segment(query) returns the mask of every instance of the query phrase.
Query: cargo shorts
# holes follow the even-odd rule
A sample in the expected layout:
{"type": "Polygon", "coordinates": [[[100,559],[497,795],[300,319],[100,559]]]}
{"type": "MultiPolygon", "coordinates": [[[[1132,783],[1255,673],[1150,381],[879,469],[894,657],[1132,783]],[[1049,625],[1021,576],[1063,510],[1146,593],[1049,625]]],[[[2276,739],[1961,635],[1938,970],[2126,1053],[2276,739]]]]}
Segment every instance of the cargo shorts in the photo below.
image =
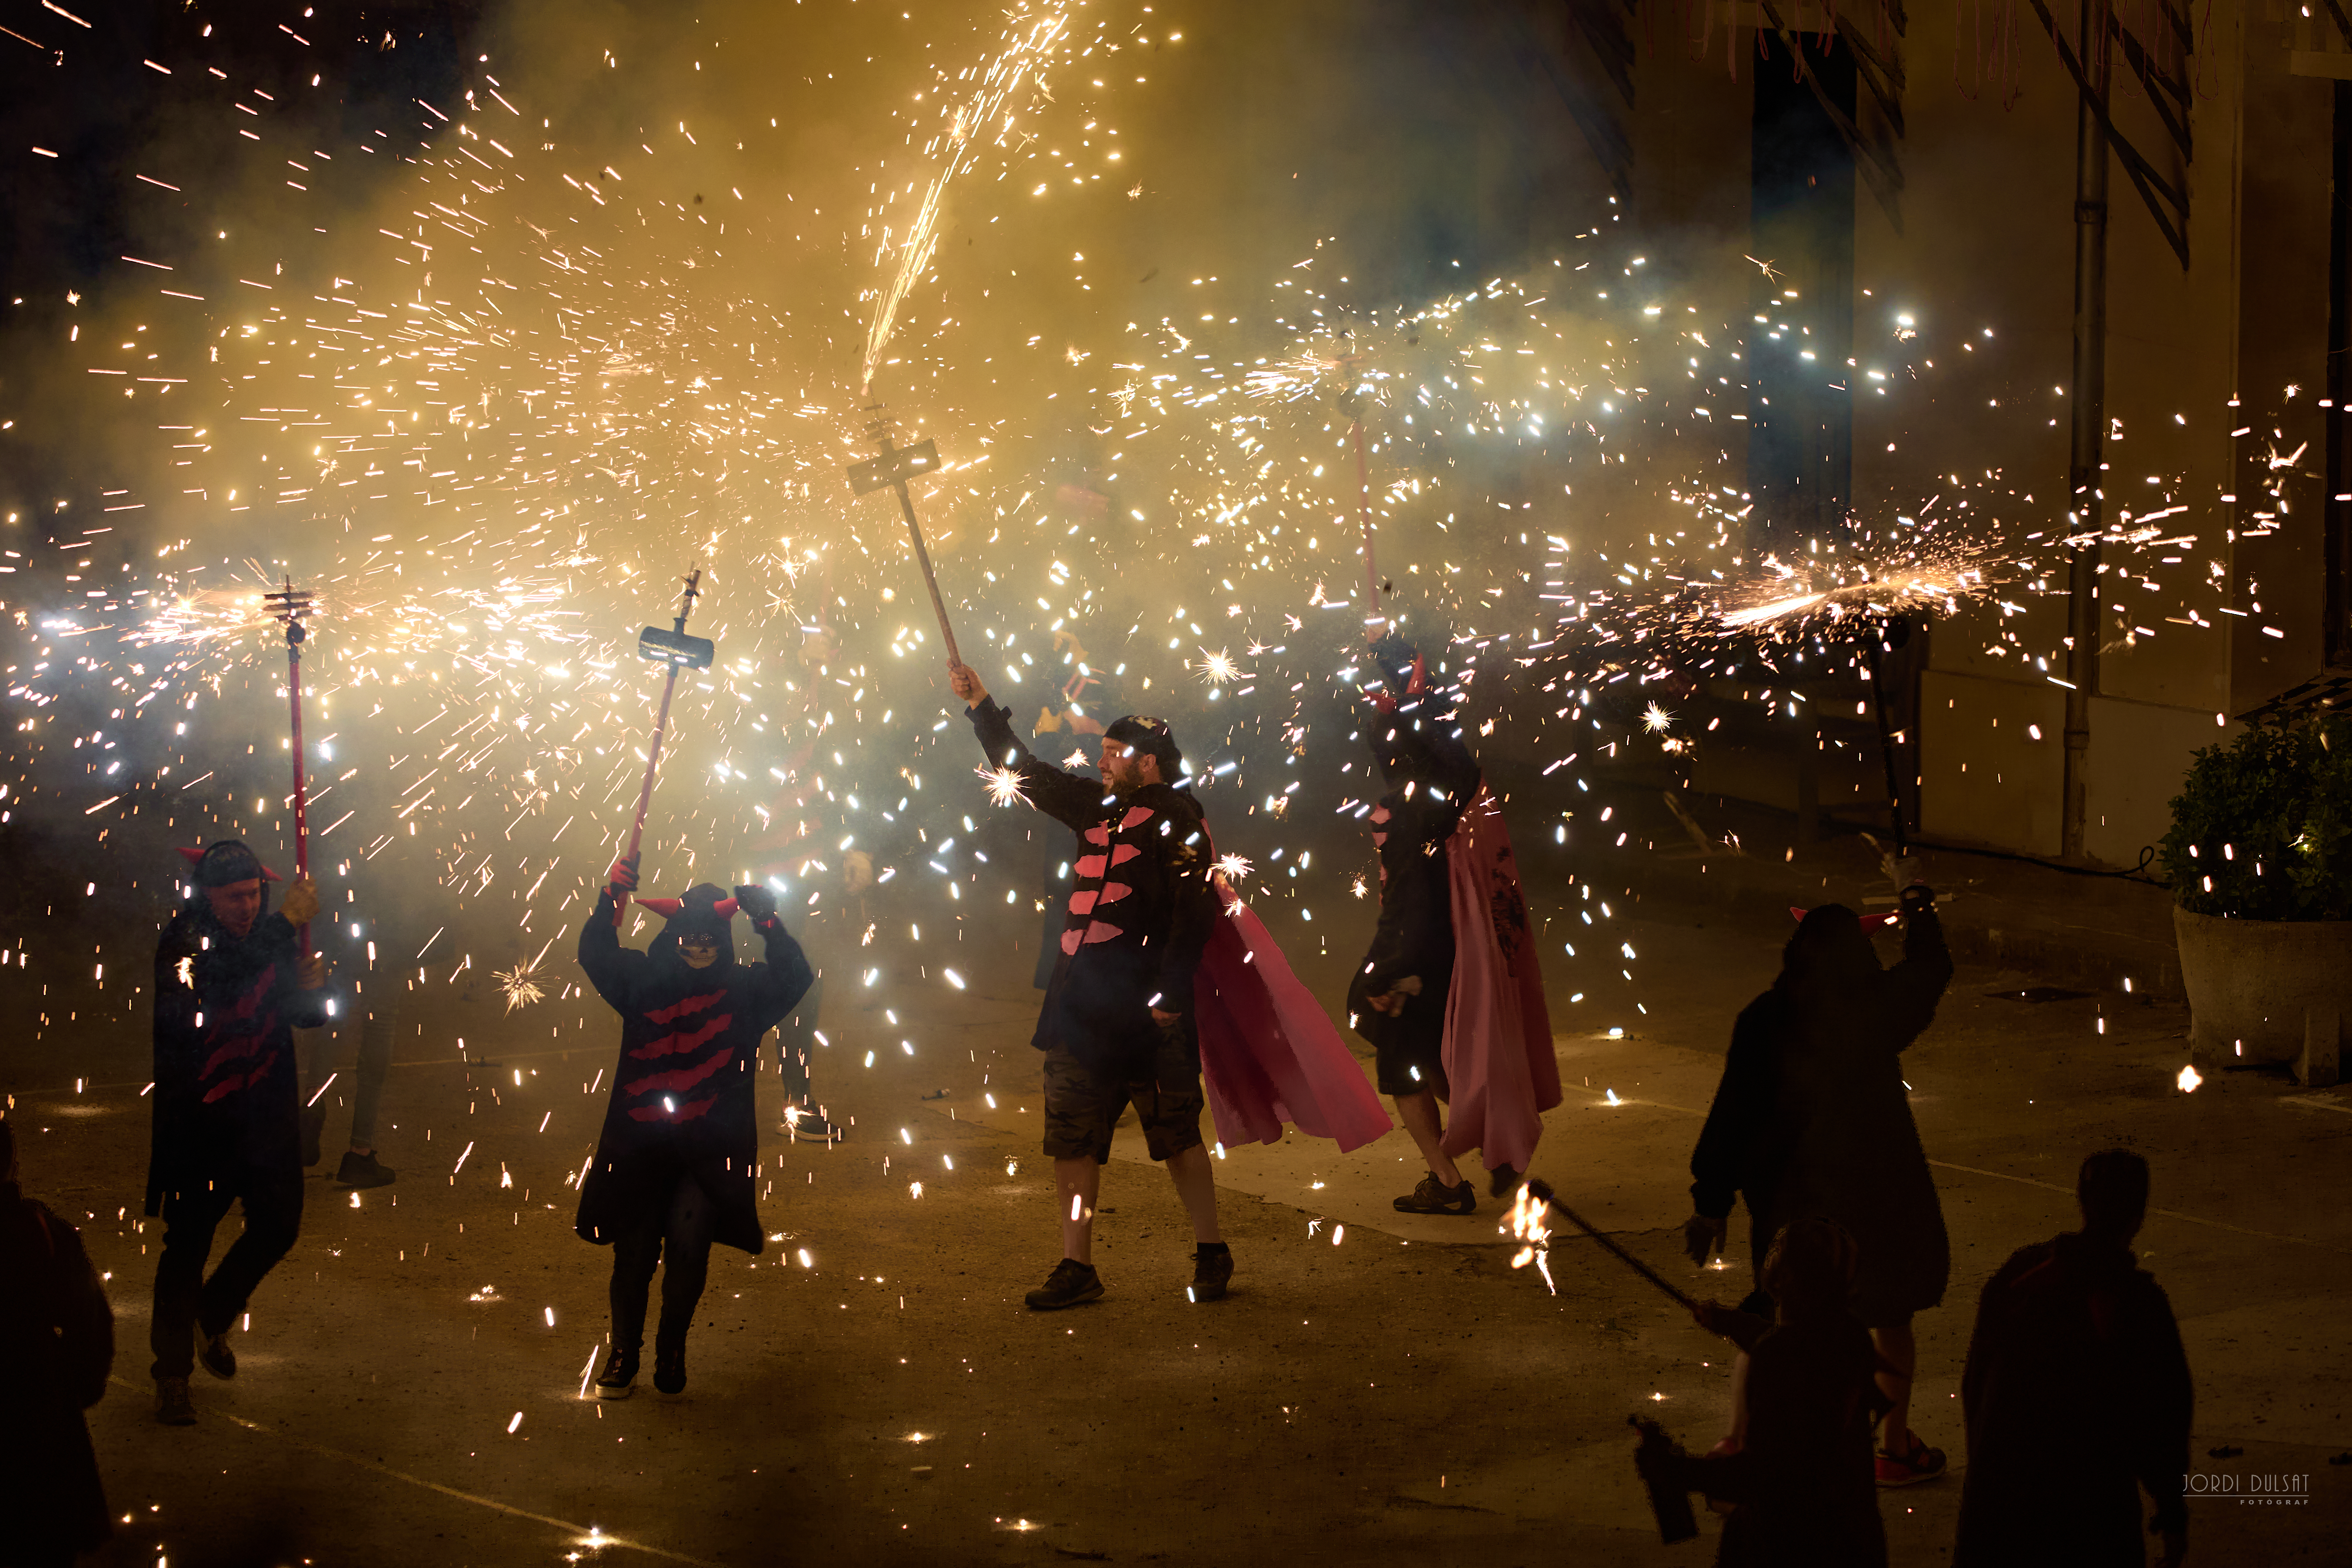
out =
{"type": "Polygon", "coordinates": [[[1045,1102],[1044,1154],[1054,1159],[1094,1158],[1099,1163],[1108,1163],[1114,1128],[1126,1106],[1134,1105],[1151,1160],[1161,1163],[1203,1142],[1199,1125],[1204,1103],[1196,1054],[1172,1030],[1163,1031],[1152,1077],[1139,1079],[1097,1072],[1058,1043],[1047,1050],[1044,1066],[1045,1102]]]}

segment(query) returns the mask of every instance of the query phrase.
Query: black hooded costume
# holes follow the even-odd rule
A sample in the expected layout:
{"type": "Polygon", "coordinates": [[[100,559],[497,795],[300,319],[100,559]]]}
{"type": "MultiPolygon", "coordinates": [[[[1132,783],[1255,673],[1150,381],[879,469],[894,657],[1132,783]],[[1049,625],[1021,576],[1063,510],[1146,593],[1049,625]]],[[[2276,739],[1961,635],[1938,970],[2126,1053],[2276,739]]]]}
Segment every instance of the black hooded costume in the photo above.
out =
{"type": "Polygon", "coordinates": [[[2084,1233],[2068,1233],[2016,1252],[1984,1287],[1961,1384],[1969,1458],[1952,1568],[2139,1568],[2147,1558],[2137,1493],[2144,1487],[2155,1506],[2157,1529],[2186,1530],[2184,1493],[2194,1397],[2189,1370],[2168,1298],[2126,1245],[2084,1233]]]}
{"type": "MultiPolygon", "coordinates": [[[[1213,853],[1202,811],[1190,795],[1168,783],[1150,784],[1124,795],[1111,795],[1102,783],[1064,772],[1039,759],[1013,735],[1008,710],[986,700],[967,711],[991,763],[1013,767],[1031,805],[1075,831],[1074,882],[1033,1045],[1043,1052],[1059,1045],[1091,1072],[1121,1082],[1152,1078],[1161,1039],[1151,1008],[1182,1015],[1193,1071],[1198,1071],[1197,1038],[1192,1033],[1194,974],[1219,907],[1207,876],[1213,853]]],[[[1164,727],[1155,721],[1121,719],[1106,732],[1159,758],[1163,777],[1175,775],[1181,764],[1164,727]]]]}
{"type": "MultiPolygon", "coordinates": [[[[801,949],[772,912],[758,923],[768,962],[738,964],[728,931],[735,902],[706,883],[689,889],[645,952],[621,947],[611,889],[606,889],[581,932],[577,959],[597,993],[622,1016],[622,1038],[600,1142],[583,1183],[574,1230],[592,1243],[610,1245],[646,1207],[667,1205],[682,1178],[699,1185],[714,1208],[712,1239],[755,1255],[765,1246],[753,1186],[759,1132],[754,1093],[758,1047],[767,1033],[790,1015],[814,979],[801,949]],[[679,937],[689,930],[714,936],[719,955],[711,966],[695,970],[677,952],[679,937]]],[[[640,900],[659,912],[670,900],[640,900]]]]}
{"type": "Polygon", "coordinates": [[[1354,1027],[1378,1052],[1381,1092],[1412,1096],[1427,1089],[1448,1097],[1442,1062],[1445,1019],[1456,952],[1446,846],[1483,782],[1480,767],[1454,732],[1454,723],[1425,696],[1413,690],[1403,701],[1367,721],[1374,753],[1389,787],[1370,815],[1381,868],[1381,909],[1372,942],[1348,990],[1347,1005],[1354,1027]],[[1407,976],[1418,976],[1423,988],[1392,1015],[1377,1012],[1369,1004],[1407,976]]]}
{"type": "Polygon", "coordinates": [[[244,1311],[251,1291],[297,1239],[303,1200],[299,1103],[293,1027],[319,1027],[330,1017],[325,991],[299,988],[298,934],[283,914],[267,910],[268,873],[244,844],[225,839],[197,858],[193,895],[163,929],[154,963],[153,1099],[146,1213],[166,1221],[151,1330],[155,1377],[186,1377],[194,1366],[192,1328],[220,1334],[244,1311]],[[213,914],[207,889],[261,879],[264,910],[242,940],[233,935],[213,914]],[[218,1222],[241,1200],[246,1227],[208,1280],[203,1273],[218,1222]]]}
{"type": "Polygon", "coordinates": [[[1884,970],[1854,912],[1832,904],[1809,910],[1787,946],[1781,975],[1738,1018],[1720,1083],[1692,1159],[1694,1205],[1698,1215],[1721,1220],[1743,1194],[1751,1217],[1753,1257],[1759,1267],[1774,1235],[1795,1219],[1818,1216],[1833,1220],[1852,1235],[1858,1247],[1854,1310],[1867,1327],[1893,1328],[1942,1300],[1950,1256],[1937,1192],[1906,1096],[1900,1054],[1929,1024],[1953,968],[1933,906],[1922,904],[1909,914],[1903,961],[1884,970]]]}

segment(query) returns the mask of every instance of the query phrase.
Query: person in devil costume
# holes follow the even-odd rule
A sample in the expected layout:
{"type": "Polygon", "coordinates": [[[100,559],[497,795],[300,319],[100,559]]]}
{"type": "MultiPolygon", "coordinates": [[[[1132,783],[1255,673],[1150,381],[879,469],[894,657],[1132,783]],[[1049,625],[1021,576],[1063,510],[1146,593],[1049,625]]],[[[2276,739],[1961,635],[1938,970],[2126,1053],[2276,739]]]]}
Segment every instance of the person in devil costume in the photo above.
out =
{"type": "Polygon", "coordinates": [[[1045,1153],[1055,1161],[1065,1253],[1043,1286],[1024,1297],[1032,1310],[1057,1310],[1097,1300],[1104,1289],[1091,1259],[1091,1232],[1102,1167],[1108,1161],[1113,1127],[1132,1103],[1152,1159],[1165,1163],[1195,1231],[1193,1301],[1223,1299],[1233,1271],[1233,1258],[1218,1229],[1213,1173],[1199,1125],[1204,1104],[1193,982],[1220,908],[1208,877],[1213,857],[1202,811],[1184,790],[1181,756],[1165,722],[1140,715],[1117,719],[1102,733],[1100,784],[1045,763],[1015,737],[1009,710],[992,701],[976,670],[951,662],[950,679],[992,764],[1013,768],[1030,804],[1076,832],[1076,883],[1033,1045],[1045,1053],[1045,1153]]]}
{"type": "Polygon", "coordinates": [[[1421,658],[1402,639],[1391,635],[1370,651],[1383,677],[1370,695],[1375,710],[1365,725],[1388,788],[1370,816],[1381,869],[1381,909],[1371,946],[1348,990],[1350,1024],[1375,1047],[1377,1087],[1394,1100],[1398,1116],[1423,1158],[1428,1172],[1412,1194],[1393,1201],[1399,1212],[1471,1214],[1476,1206],[1475,1190],[1444,1148],[1439,1103],[1450,1097],[1444,1064],[1445,1021],[1456,957],[1446,846],[1481,785],[1481,769],[1459,740],[1452,718],[1429,690],[1421,658]]]}
{"type": "Polygon", "coordinates": [[[638,1370],[652,1276],[663,1265],[662,1309],[656,1337],[654,1383],[659,1392],[673,1395],[685,1388],[685,1340],[707,1279],[709,1249],[716,1241],[756,1256],[765,1246],[755,1197],[757,1050],[764,1036],[790,1015],[814,979],[800,946],[783,928],[771,890],[752,884],[730,896],[700,883],[677,899],[639,900],[667,921],[646,952],[622,948],[617,930],[624,901],[637,885],[635,860],[619,861],[581,934],[577,959],[597,993],[622,1016],[622,1037],[605,1121],[582,1187],[574,1230],[591,1243],[614,1247],[610,1352],[594,1387],[600,1399],[625,1398],[638,1370]],[[741,964],[735,960],[729,926],[740,909],[762,936],[767,962],[741,964]]]}
{"type": "Polygon", "coordinates": [[[164,1237],[156,1271],[151,1335],[159,1421],[183,1426],[196,1419],[187,1384],[197,1358],[215,1377],[233,1378],[237,1362],[227,1337],[254,1289],[298,1238],[302,1205],[301,1138],[293,1027],[317,1027],[328,1021],[324,959],[300,951],[296,930],[318,911],[319,900],[310,878],[295,879],[278,912],[268,912],[267,881],[277,879],[241,841],[223,840],[188,855],[194,869],[192,895],[161,934],[154,967],[154,1089],[146,1214],[164,1220],[164,1237]],[[215,1230],[231,1206],[243,1203],[245,1228],[209,1278],[204,1273],[215,1230]]]}

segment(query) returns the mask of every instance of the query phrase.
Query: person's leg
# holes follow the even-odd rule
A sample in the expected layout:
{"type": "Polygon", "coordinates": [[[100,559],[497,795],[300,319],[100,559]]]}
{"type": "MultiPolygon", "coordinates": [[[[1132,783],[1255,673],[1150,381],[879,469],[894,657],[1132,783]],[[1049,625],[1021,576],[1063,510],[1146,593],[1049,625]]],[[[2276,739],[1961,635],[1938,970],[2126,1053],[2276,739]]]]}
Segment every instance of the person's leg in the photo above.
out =
{"type": "Polygon", "coordinates": [[[1424,1159],[1432,1176],[1447,1187],[1459,1187],[1463,1179],[1454,1161],[1443,1151],[1441,1115],[1434,1089],[1424,1089],[1414,1094],[1394,1096],[1393,1100],[1399,1119],[1424,1159]]]}
{"type": "Polygon", "coordinates": [[[664,1214],[646,1205],[630,1215],[615,1228],[609,1296],[611,1317],[611,1344],[614,1351],[634,1355],[642,1344],[651,1280],[660,1256],[664,1214]]]}
{"type": "Polygon", "coordinates": [[[1164,1163],[1191,1220],[1197,1243],[1211,1244],[1221,1242],[1216,1212],[1216,1194],[1211,1154],[1204,1146],[1197,1142],[1169,1158],[1164,1163]]]}
{"type": "Polygon", "coordinates": [[[672,1197],[664,1225],[662,1309],[656,1333],[656,1344],[681,1344],[690,1328],[695,1311],[705,1289],[715,1226],[715,1205],[692,1177],[682,1177],[672,1197]]]}
{"type": "Polygon", "coordinates": [[[365,1157],[373,1155],[376,1121],[400,1016],[398,1002],[388,999],[380,1005],[370,1008],[359,1029],[359,1044],[353,1087],[353,1111],[350,1139],[350,1150],[365,1157]]]}
{"type": "Polygon", "coordinates": [[[1878,1387],[1891,1404],[1884,1421],[1881,1446],[1891,1454],[1903,1457],[1910,1452],[1912,1438],[1907,1420],[1916,1357],[1916,1342],[1908,1318],[1895,1325],[1870,1329],[1871,1339],[1884,1366],[1877,1375],[1878,1387]]]}
{"type": "Polygon", "coordinates": [[[1101,1164],[1092,1153],[1072,1158],[1054,1159],[1066,1258],[1091,1267],[1091,1233],[1098,1193],[1101,1164]]]}
{"type": "Polygon", "coordinates": [[[286,1256],[299,1237],[303,1194],[299,1176],[288,1179],[255,1182],[241,1196],[245,1212],[243,1231],[201,1288],[197,1329],[207,1337],[227,1332],[246,1309],[251,1294],[272,1268],[286,1256]]]}
{"type": "Polygon", "coordinates": [[[194,1373],[194,1338],[205,1265],[218,1223],[227,1211],[231,1198],[213,1192],[172,1194],[163,1207],[163,1239],[156,1271],[151,1331],[152,1377],[185,1379],[194,1373]]]}

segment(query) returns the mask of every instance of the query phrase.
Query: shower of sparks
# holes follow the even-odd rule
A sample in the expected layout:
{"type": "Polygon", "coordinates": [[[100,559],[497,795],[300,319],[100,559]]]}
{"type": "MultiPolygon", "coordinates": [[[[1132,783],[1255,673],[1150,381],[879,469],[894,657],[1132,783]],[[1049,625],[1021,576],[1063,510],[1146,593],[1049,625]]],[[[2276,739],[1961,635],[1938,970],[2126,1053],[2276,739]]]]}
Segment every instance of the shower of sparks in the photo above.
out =
{"type": "MultiPolygon", "coordinates": [[[[929,268],[936,250],[943,197],[957,175],[970,166],[983,145],[1002,147],[1014,135],[1019,113],[1007,106],[1027,83],[1042,94],[1044,68],[1067,41],[1072,0],[1045,0],[1035,6],[1022,0],[1012,8],[999,50],[981,70],[979,83],[959,102],[925,148],[926,155],[941,158],[907,231],[896,247],[896,266],[877,296],[866,335],[860,381],[860,396],[867,395],[906,298],[929,268]]],[[[893,251],[889,228],[884,227],[877,251],[877,264],[887,263],[893,251]]]]}
{"type": "Polygon", "coordinates": [[[2191,1063],[2184,1066],[2177,1076],[2176,1082],[2178,1088],[2182,1093],[2194,1092],[2204,1079],[2191,1063]]]}
{"type": "Polygon", "coordinates": [[[1002,808],[1026,802],[1024,778],[1017,769],[1001,766],[993,768],[981,767],[974,770],[983,782],[992,804],[1002,808]]]}
{"type": "Polygon", "coordinates": [[[1549,1268],[1548,1246],[1550,1233],[1545,1222],[1548,1206],[1543,1200],[1532,1196],[1524,1184],[1515,1191],[1507,1233],[1522,1245],[1510,1262],[1515,1270],[1534,1262],[1552,1294],[1557,1295],[1557,1287],[1549,1268]]]}
{"type": "Polygon", "coordinates": [[[1646,731],[1653,734],[1663,733],[1670,728],[1674,721],[1674,715],[1654,701],[1648,704],[1642,716],[1642,721],[1646,731]]]}
{"type": "Polygon", "coordinates": [[[1229,854],[1218,858],[1213,867],[1214,874],[1230,883],[1245,879],[1251,873],[1253,862],[1238,855],[1229,854]]]}

